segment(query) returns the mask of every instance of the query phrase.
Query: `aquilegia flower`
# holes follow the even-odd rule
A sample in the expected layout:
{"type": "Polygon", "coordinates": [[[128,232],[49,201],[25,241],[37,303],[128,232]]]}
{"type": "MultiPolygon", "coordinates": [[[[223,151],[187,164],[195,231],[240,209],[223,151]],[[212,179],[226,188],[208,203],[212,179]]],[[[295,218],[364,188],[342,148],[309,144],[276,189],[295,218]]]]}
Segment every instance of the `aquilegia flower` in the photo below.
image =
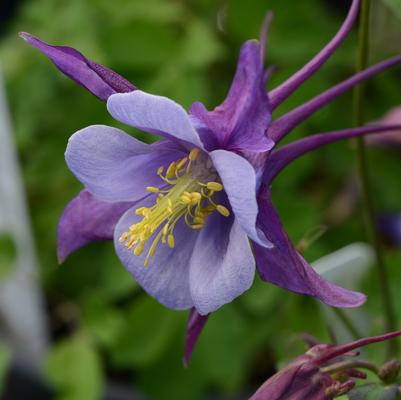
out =
{"type": "MultiPolygon", "coordinates": [[[[314,346],[304,354],[296,358],[284,368],[267,380],[249,400],[328,400],[349,392],[355,385],[355,378],[366,378],[366,373],[360,369],[373,369],[384,382],[391,383],[391,378],[395,378],[399,371],[399,361],[393,360],[387,363],[380,369],[376,369],[375,364],[353,358],[359,354],[352,351],[364,346],[394,338],[401,335],[400,331],[379,336],[360,339],[349,343],[340,345],[318,344],[314,346]]],[[[399,388],[394,386],[395,391],[399,394],[399,388]]]]}
{"type": "Polygon", "coordinates": [[[337,35],[318,55],[292,77],[268,94],[265,85],[270,71],[263,68],[269,14],[263,27],[260,41],[249,40],[242,47],[236,73],[227,97],[221,105],[209,112],[202,103],[194,103],[188,113],[173,100],[141,91],[112,71],[89,60],[72,48],[49,45],[26,33],[20,34],[25,40],[48,56],[60,70],[107,103],[108,112],[118,121],[163,138],[150,146],[117,129],[105,126],[91,126],[74,134],[69,141],[66,153],[67,165],[86,188],[67,207],[60,220],[58,234],[58,253],[61,260],[76,249],[93,240],[114,239],[116,252],[125,267],[145,290],[165,306],[175,309],[191,309],[187,347],[187,358],[191,352],[195,340],[206,321],[207,315],[247,290],[252,284],[256,267],[262,279],[294,292],[312,296],[331,306],[356,307],[366,300],[363,294],[341,288],[320,277],[293,247],[272,204],[269,189],[272,181],[285,166],[302,155],[331,142],[375,132],[387,131],[395,127],[365,127],[315,135],[276,149],[277,144],[296,126],[339,95],[359,83],[401,61],[401,57],[396,57],[374,66],[339,84],[272,122],[272,111],[323,65],[348,34],[358,13],[359,1],[353,0],[349,15],[337,35]]]}

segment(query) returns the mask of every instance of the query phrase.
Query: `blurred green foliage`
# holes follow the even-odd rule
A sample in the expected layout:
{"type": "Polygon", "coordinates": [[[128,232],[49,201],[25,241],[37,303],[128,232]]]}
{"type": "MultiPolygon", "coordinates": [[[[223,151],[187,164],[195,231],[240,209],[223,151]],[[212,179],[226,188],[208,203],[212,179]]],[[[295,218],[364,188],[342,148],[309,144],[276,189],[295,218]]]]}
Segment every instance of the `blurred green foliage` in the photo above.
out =
{"type": "MultiPolygon", "coordinates": [[[[270,36],[267,63],[278,67],[268,87],[277,85],[313,56],[334,34],[344,16],[340,9],[321,0],[292,1],[290,6],[279,0],[228,1],[140,0],[25,0],[0,43],[1,62],[6,74],[8,91],[18,147],[40,261],[43,288],[51,311],[54,342],[44,369],[45,378],[56,391],[60,400],[98,400],[108,381],[126,382],[155,400],[194,400],[204,398],[206,393],[245,394],[263,382],[279,362],[285,362],[303,351],[300,333],[307,331],[323,340],[328,340],[327,324],[316,301],[289,293],[256,279],[254,287],[240,299],[216,312],[211,318],[200,340],[189,369],[183,369],[181,360],[187,313],[165,309],[143,292],[118,262],[111,243],[93,244],[71,256],[62,266],[58,266],[55,253],[57,220],[66,204],[82,188],[65,166],[63,155],[69,135],[90,124],[118,125],[107,113],[103,104],[62,75],[41,55],[18,38],[17,31],[27,31],[51,43],[71,45],[90,58],[115,70],[144,90],[170,97],[187,107],[195,100],[203,101],[210,109],[223,100],[232,78],[239,49],[243,41],[257,36],[265,11],[271,8],[275,14],[270,36]]],[[[354,154],[349,143],[339,143],[305,157],[286,170],[274,184],[273,197],[285,226],[295,242],[327,220],[326,212],[354,166],[354,154]]],[[[356,48],[354,32],[329,63],[280,108],[280,115],[353,73],[356,48]]],[[[374,150],[369,153],[376,205],[381,210],[401,210],[400,155],[374,150]]],[[[366,240],[360,210],[339,225],[330,224],[328,232],[306,251],[306,259],[313,260],[351,242],[366,240]]],[[[389,107],[401,103],[399,70],[385,73],[368,84],[367,116],[372,120],[379,118],[389,107]]],[[[291,138],[351,126],[351,97],[349,93],[319,113],[291,134],[291,138]]],[[[386,26],[397,26],[401,23],[377,0],[374,25],[380,27],[374,34],[372,60],[378,60],[390,54],[393,45],[380,23],[382,14],[388,16],[386,26]]],[[[384,324],[373,271],[366,279],[362,289],[370,296],[364,310],[371,315],[372,326],[365,335],[382,332],[384,324]]],[[[394,292],[401,286],[401,252],[390,248],[386,255],[392,278],[394,292]]],[[[390,32],[400,51],[401,27],[390,32]]],[[[153,140],[148,135],[123,127],[143,140],[153,140]]],[[[401,303],[396,301],[397,313],[401,324],[401,303]]],[[[383,347],[376,346],[374,356],[378,358],[383,347]]],[[[398,0],[385,0],[388,5],[396,6],[398,0]]]]}

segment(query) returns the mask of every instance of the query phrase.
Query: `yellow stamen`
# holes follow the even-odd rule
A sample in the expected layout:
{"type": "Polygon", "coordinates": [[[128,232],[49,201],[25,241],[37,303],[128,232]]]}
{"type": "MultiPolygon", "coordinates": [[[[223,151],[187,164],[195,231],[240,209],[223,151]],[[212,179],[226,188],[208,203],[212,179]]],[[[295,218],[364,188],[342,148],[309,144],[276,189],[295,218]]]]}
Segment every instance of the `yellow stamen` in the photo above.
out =
{"type": "Polygon", "coordinates": [[[174,177],[175,176],[176,168],[176,162],[172,162],[169,166],[166,173],[166,178],[170,179],[174,177]]]}
{"type": "Polygon", "coordinates": [[[221,205],[217,205],[216,208],[219,213],[224,216],[227,217],[230,215],[230,211],[225,207],[221,205]]]}
{"type": "Polygon", "coordinates": [[[188,160],[188,159],[186,156],[185,158],[181,160],[177,163],[176,170],[179,171],[184,167],[188,160]]]}
{"type": "Polygon", "coordinates": [[[173,235],[171,234],[170,235],[169,234],[167,239],[168,243],[168,246],[172,249],[174,248],[175,244],[175,239],[173,235]]]}
{"type": "Polygon", "coordinates": [[[211,190],[215,192],[218,192],[223,190],[223,185],[217,182],[208,182],[206,185],[207,189],[211,190]]]}
{"type": "Polygon", "coordinates": [[[147,188],[146,186],[146,190],[152,193],[159,193],[160,191],[160,189],[152,186],[148,186],[147,188]]]}
{"type": "Polygon", "coordinates": [[[157,174],[163,182],[163,190],[151,185],[145,188],[148,192],[156,194],[155,204],[150,207],[140,207],[135,210],[135,214],[143,217],[140,221],[130,226],[128,231],[122,233],[118,241],[125,245],[127,249],[132,250],[135,256],[141,256],[149,239],[153,238],[152,242],[144,260],[145,267],[149,266],[149,260],[155,253],[158,243],[167,244],[172,250],[177,244],[173,233],[177,222],[183,218],[187,226],[195,230],[199,230],[205,226],[207,217],[216,210],[224,216],[229,216],[230,212],[225,206],[215,204],[212,198],[215,192],[219,192],[224,189],[222,184],[213,180],[217,177],[216,172],[206,165],[199,149],[192,149],[188,156],[170,163],[166,171],[164,166],[157,168],[157,174]],[[213,179],[209,181],[204,179],[205,175],[213,179]],[[193,162],[194,169],[190,168],[193,162]]]}
{"type": "Polygon", "coordinates": [[[198,158],[200,154],[200,150],[196,148],[195,148],[191,150],[189,154],[189,159],[190,161],[194,161],[198,158]]]}

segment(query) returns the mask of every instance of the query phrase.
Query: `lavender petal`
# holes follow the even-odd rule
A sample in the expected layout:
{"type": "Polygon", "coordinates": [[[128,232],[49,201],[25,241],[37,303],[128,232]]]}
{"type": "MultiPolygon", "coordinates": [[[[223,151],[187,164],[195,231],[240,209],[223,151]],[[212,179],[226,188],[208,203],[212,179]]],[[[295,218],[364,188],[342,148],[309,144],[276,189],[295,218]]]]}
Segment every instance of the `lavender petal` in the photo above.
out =
{"type": "Polygon", "coordinates": [[[106,201],[133,201],[141,199],[148,194],[145,187],[150,186],[162,187],[164,183],[157,174],[157,170],[161,166],[167,167],[172,162],[186,155],[171,144],[162,142],[150,145],[141,142],[118,129],[100,125],[95,125],[83,129],[74,134],[69,140],[65,156],[70,169],[92,195],[106,201]]]}
{"type": "Polygon", "coordinates": [[[181,143],[185,143],[187,148],[191,148],[196,147],[202,149],[204,147],[197,132],[193,126],[190,118],[186,111],[178,104],[172,100],[165,97],[148,94],[142,91],[137,90],[133,92],[121,94],[115,94],[108,99],[107,106],[109,112],[116,120],[150,133],[163,136],[181,143]]]}
{"type": "Polygon", "coordinates": [[[223,305],[230,302],[252,286],[255,272],[255,264],[254,259],[247,236],[232,216],[227,218],[216,213],[207,220],[206,226],[200,232],[190,262],[190,288],[194,306],[200,315],[206,315],[214,311],[223,305]]]}
{"type": "MultiPolygon", "coordinates": [[[[162,304],[169,308],[180,310],[193,307],[193,303],[190,291],[189,278],[189,265],[195,243],[199,233],[189,228],[182,219],[178,222],[174,230],[176,246],[172,249],[160,241],[156,248],[155,255],[149,258],[149,266],[145,267],[144,262],[146,256],[153,241],[151,237],[145,246],[143,253],[139,256],[134,255],[133,249],[127,249],[124,243],[119,243],[119,239],[123,233],[129,231],[129,227],[134,224],[139,222],[142,217],[135,214],[136,206],[126,212],[119,221],[115,230],[114,241],[116,252],[122,263],[127,270],[136,280],[148,294],[155,298],[162,304]]],[[[138,203],[138,207],[149,207],[153,205],[155,200],[155,196],[151,196],[138,203]]]]}
{"type": "Polygon", "coordinates": [[[264,234],[257,229],[256,225],[256,221],[258,213],[258,206],[256,198],[256,193],[259,186],[255,170],[246,159],[232,152],[221,150],[215,150],[209,154],[224,186],[224,189],[228,197],[232,209],[239,224],[247,235],[254,241],[264,247],[272,247],[271,241],[267,240],[264,234]]]}

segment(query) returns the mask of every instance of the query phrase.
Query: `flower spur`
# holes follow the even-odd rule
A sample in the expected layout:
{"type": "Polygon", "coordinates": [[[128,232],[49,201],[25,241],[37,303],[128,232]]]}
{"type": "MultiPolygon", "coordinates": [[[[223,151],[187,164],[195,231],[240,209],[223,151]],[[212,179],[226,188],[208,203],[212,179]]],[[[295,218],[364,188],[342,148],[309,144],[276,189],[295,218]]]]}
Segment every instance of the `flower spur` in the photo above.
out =
{"type": "Polygon", "coordinates": [[[67,207],[60,220],[58,232],[58,253],[61,261],[73,251],[93,240],[114,240],[116,251],[122,263],[145,290],[163,304],[174,309],[191,309],[187,337],[186,360],[190,356],[194,344],[210,313],[251,287],[256,267],[262,279],[294,292],[312,296],[329,305],[339,307],[357,307],[366,300],[363,294],[338,287],[320,277],[291,244],[271,201],[270,184],[282,169],[300,156],[332,142],[361,135],[394,130],[400,126],[371,126],[313,135],[276,149],[277,144],[300,123],[347,90],[394,65],[401,63],[400,56],[379,63],[335,86],[272,122],[272,112],[327,61],[350,32],[359,10],[359,0],[353,0],[347,17],[337,34],[316,56],[295,74],[270,93],[266,93],[266,79],[269,74],[264,70],[264,57],[270,13],[263,26],[260,42],[251,39],[242,46],[235,76],[225,101],[211,112],[200,103],[194,103],[188,113],[173,100],[143,92],[112,71],[91,61],[75,50],[67,47],[50,45],[26,33],[20,34],[24,39],[45,54],[64,73],[107,103],[108,112],[118,121],[162,137],[161,141],[147,145],[115,128],[103,126],[90,126],[71,136],[66,153],[67,165],[86,188],[67,207]],[[182,174],[193,153],[198,155],[189,174],[182,174]],[[250,237],[254,250],[252,254],[248,239],[250,237]]]}

